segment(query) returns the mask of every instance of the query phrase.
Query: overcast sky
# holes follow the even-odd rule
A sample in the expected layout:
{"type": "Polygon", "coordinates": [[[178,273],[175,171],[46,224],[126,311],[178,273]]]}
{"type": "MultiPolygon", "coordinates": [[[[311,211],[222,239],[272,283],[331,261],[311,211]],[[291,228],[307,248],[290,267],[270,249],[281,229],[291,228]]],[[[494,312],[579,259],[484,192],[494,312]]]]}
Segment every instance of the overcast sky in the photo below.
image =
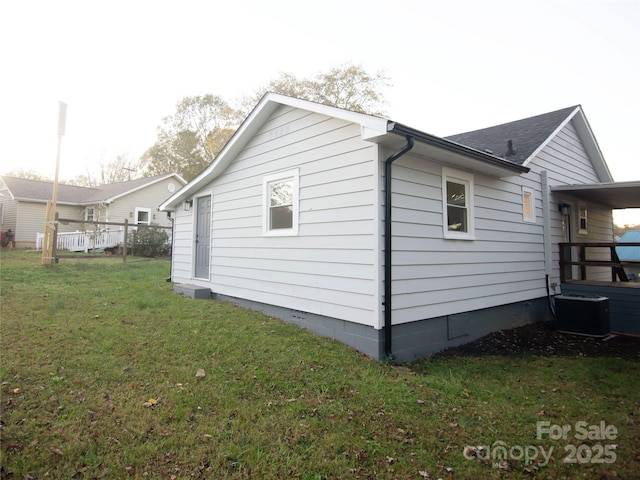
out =
{"type": "Polygon", "coordinates": [[[37,0],[2,2],[0,9],[0,42],[2,55],[1,102],[2,174],[20,168],[53,177],[56,155],[58,100],[68,103],[67,129],[62,143],[60,177],[67,180],[123,153],[136,159],[156,141],[156,128],[183,97],[213,93],[231,102],[286,71],[303,78],[346,63],[360,64],[369,72],[383,71],[393,83],[387,95],[389,118],[435,135],[445,136],[581,104],[615,180],[640,180],[640,160],[635,143],[640,132],[640,0],[457,0],[322,0],[175,0],[112,0],[108,2],[37,0]]]}

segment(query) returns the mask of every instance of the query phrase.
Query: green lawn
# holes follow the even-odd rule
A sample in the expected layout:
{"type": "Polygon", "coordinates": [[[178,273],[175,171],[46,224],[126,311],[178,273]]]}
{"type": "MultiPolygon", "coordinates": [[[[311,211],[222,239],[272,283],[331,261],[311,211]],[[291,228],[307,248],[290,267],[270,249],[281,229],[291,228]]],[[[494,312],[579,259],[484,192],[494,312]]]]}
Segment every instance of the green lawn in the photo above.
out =
{"type": "Polygon", "coordinates": [[[184,298],[171,292],[168,261],[106,258],[87,260],[64,259],[57,265],[41,267],[38,254],[26,251],[1,252],[0,478],[32,479],[109,478],[397,479],[564,478],[636,478],[640,468],[640,370],[638,362],[611,358],[499,357],[430,359],[404,366],[375,362],[338,343],[263,315],[219,302],[184,298]]]}

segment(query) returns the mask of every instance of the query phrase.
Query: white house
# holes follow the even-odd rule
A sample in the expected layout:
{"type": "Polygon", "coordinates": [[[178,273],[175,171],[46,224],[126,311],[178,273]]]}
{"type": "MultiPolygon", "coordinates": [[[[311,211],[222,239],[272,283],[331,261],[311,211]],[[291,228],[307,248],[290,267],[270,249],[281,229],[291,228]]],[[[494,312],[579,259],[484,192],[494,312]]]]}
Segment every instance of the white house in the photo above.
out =
{"type": "Polygon", "coordinates": [[[174,215],[173,281],[176,290],[203,289],[208,295],[266,312],[341,341],[377,359],[390,358],[405,361],[478,338],[490,332],[546,318],[549,314],[547,294],[559,292],[558,242],[566,240],[571,221],[574,234],[590,241],[613,242],[612,206],[575,197],[572,190],[554,193],[554,187],[584,184],[608,185],[612,178],[580,106],[576,106],[521,121],[447,138],[436,137],[393,121],[275,94],[266,94],[210,166],[160,206],[174,215]],[[558,204],[572,205],[574,216],[562,216],[558,204]]]}

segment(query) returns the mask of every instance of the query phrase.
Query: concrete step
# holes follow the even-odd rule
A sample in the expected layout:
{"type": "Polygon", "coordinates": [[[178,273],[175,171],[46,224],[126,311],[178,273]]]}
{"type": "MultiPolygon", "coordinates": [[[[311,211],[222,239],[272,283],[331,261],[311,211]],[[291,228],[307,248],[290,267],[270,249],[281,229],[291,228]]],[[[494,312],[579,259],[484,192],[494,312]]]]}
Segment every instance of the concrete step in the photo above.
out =
{"type": "Polygon", "coordinates": [[[174,292],[178,293],[190,298],[199,299],[211,299],[211,289],[187,284],[175,284],[173,288],[174,292]]]}

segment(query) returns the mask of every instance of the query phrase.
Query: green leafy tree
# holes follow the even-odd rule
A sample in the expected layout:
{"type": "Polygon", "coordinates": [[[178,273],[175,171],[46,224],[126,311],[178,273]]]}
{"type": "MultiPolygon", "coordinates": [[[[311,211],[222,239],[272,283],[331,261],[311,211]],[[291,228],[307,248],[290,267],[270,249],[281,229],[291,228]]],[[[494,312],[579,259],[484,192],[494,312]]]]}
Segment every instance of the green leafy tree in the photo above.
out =
{"type": "Polygon", "coordinates": [[[148,175],[153,175],[176,172],[188,180],[192,179],[210,163],[232,135],[238,123],[238,112],[218,96],[208,94],[203,96],[186,97],[177,104],[175,114],[164,119],[162,125],[158,127],[158,138],[155,144],[145,152],[141,160],[142,167],[148,175]]]}
{"type": "Polygon", "coordinates": [[[387,115],[382,107],[387,103],[384,97],[384,90],[392,85],[382,71],[372,74],[366,71],[361,64],[345,64],[318,74],[312,78],[298,78],[291,74],[285,72],[257,90],[250,96],[246,96],[242,102],[242,109],[247,112],[256,104],[265,93],[270,92],[296,97],[357,112],[381,116],[387,115]]]}
{"type": "Polygon", "coordinates": [[[218,96],[210,94],[185,98],[176,105],[176,111],[172,116],[166,117],[158,128],[158,140],[142,155],[141,166],[147,175],[177,172],[185,179],[191,180],[207,167],[224,147],[244,119],[266,92],[272,92],[295,97],[358,112],[384,116],[384,89],[390,86],[388,78],[381,73],[370,74],[360,65],[346,64],[311,78],[299,78],[289,73],[283,73],[277,78],[242,99],[238,107],[233,107],[218,96]]]}
{"type": "Polygon", "coordinates": [[[314,94],[311,99],[320,103],[358,112],[381,116],[387,115],[382,107],[386,102],[382,91],[391,85],[389,79],[381,71],[374,74],[367,73],[361,65],[344,65],[344,66],[332,69],[326,73],[319,74],[312,82],[312,87],[314,94]]]}

